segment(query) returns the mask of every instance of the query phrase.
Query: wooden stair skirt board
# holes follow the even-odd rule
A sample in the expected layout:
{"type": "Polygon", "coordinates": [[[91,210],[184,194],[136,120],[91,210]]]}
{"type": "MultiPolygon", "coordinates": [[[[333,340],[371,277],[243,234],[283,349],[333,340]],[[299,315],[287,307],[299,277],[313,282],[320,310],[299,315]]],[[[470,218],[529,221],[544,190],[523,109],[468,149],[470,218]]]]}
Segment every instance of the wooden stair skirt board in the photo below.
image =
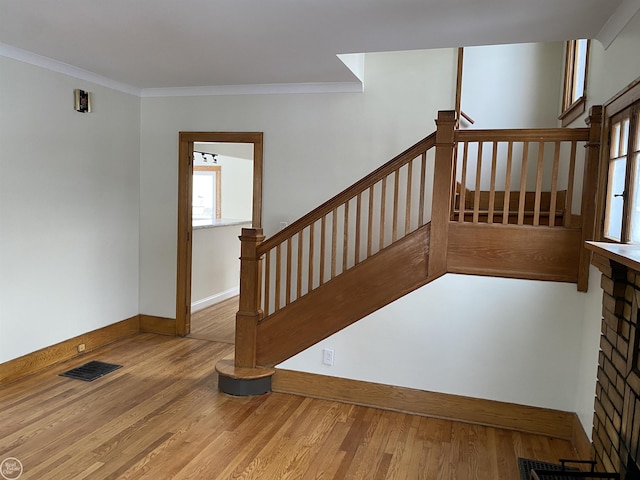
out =
{"type": "Polygon", "coordinates": [[[571,441],[586,459],[590,454],[590,443],[575,413],[456,395],[432,392],[408,388],[281,369],[276,369],[272,384],[273,392],[293,394],[378,408],[412,414],[432,417],[544,435],[571,441]]]}
{"type": "Polygon", "coordinates": [[[258,323],[256,365],[272,366],[287,359],[428,282],[429,225],[425,225],[321,286],[266,318],[258,323]]]}
{"type": "Polygon", "coordinates": [[[272,377],[275,373],[275,369],[258,367],[254,368],[243,368],[235,367],[234,362],[234,355],[230,355],[219,361],[216,365],[216,370],[219,379],[218,384],[218,389],[224,393],[236,396],[249,396],[260,395],[271,392],[272,388],[272,377]]]}
{"type": "Polygon", "coordinates": [[[469,274],[576,283],[578,279],[578,269],[581,247],[581,230],[561,227],[537,227],[488,224],[470,224],[449,222],[449,239],[447,257],[447,272],[454,273],[469,274]]]}

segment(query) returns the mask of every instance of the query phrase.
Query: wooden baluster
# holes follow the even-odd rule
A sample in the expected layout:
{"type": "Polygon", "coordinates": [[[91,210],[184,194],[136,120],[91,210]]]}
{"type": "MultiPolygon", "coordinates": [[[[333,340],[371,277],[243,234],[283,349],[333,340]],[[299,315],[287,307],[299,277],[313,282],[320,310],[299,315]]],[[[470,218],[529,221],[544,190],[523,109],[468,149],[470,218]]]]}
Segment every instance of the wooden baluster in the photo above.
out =
{"type": "MultiPolygon", "coordinates": [[[[451,203],[449,207],[450,217],[450,221],[453,221],[455,218],[455,207],[457,187],[457,177],[458,161],[459,149],[457,144],[453,150],[453,160],[452,158],[453,166],[453,173],[452,171],[453,178],[451,186],[451,193],[450,197],[451,199],[451,203]]],[[[459,122],[459,117],[457,117],[457,121],[459,122]]]]}
{"type": "Polygon", "coordinates": [[[325,281],[325,277],[326,237],[326,214],[321,219],[321,232],[320,255],[319,280],[319,286],[323,285],[325,281]]]}
{"type": "Polygon", "coordinates": [[[478,142],[478,147],[476,167],[475,189],[474,196],[473,223],[476,224],[479,222],[480,196],[481,192],[481,184],[482,166],[483,146],[483,142],[478,142]]]}
{"type": "Polygon", "coordinates": [[[495,206],[495,189],[496,181],[497,159],[497,153],[498,143],[494,140],[492,147],[492,161],[491,168],[490,191],[489,195],[488,216],[488,223],[491,224],[493,223],[494,210],[495,206]]]}
{"type": "Polygon", "coordinates": [[[544,162],[544,150],[545,146],[544,142],[539,142],[538,149],[538,157],[537,168],[536,185],[534,207],[533,226],[539,226],[540,215],[541,207],[542,179],[544,162]]]}
{"type": "Polygon", "coordinates": [[[424,226],[424,211],[425,195],[426,173],[426,169],[427,157],[426,152],[422,154],[421,159],[420,187],[419,196],[420,196],[419,201],[418,224],[418,228],[424,226]]]}
{"type": "Polygon", "coordinates": [[[285,301],[285,305],[288,305],[291,301],[291,293],[292,273],[291,269],[292,265],[291,266],[292,260],[292,240],[290,236],[287,240],[286,270],[286,286],[285,301]]]}
{"type": "Polygon", "coordinates": [[[264,286],[265,284],[264,293],[264,314],[267,315],[271,314],[270,307],[270,276],[271,250],[266,252],[265,259],[265,265],[264,286]]]}
{"type": "Polygon", "coordinates": [[[398,218],[398,212],[399,190],[399,170],[394,171],[394,177],[393,208],[393,213],[392,236],[392,243],[397,240],[398,218]]]}
{"type": "Polygon", "coordinates": [[[510,193],[511,195],[510,187],[512,166],[513,150],[513,142],[509,141],[508,145],[507,160],[505,176],[505,187],[503,203],[503,219],[502,223],[505,225],[509,223],[510,193]]]}
{"type": "Polygon", "coordinates": [[[291,261],[291,236],[287,240],[287,259],[285,260],[286,264],[286,276],[285,291],[285,295],[284,304],[288,306],[291,301],[291,266],[292,268],[291,261]]]}
{"type": "Polygon", "coordinates": [[[349,200],[344,205],[344,220],[343,243],[342,272],[346,272],[348,265],[349,241],[349,200]]]}
{"type": "Polygon", "coordinates": [[[315,222],[310,225],[309,230],[309,251],[308,274],[308,281],[307,294],[313,290],[314,263],[314,244],[315,226],[315,222]]]}
{"type": "Polygon", "coordinates": [[[589,140],[586,146],[586,158],[583,181],[582,201],[581,206],[582,230],[581,255],[578,271],[578,291],[587,291],[589,271],[591,256],[590,251],[585,248],[585,242],[595,239],[595,213],[596,195],[599,167],[599,157],[601,136],[602,106],[592,106],[590,110],[590,114],[586,122],[590,129],[589,140]]]}
{"type": "Polygon", "coordinates": [[[456,116],[455,111],[438,111],[436,139],[436,154],[434,170],[433,195],[428,275],[434,277],[446,273],[447,264],[448,235],[450,216],[450,211],[454,165],[453,166],[456,116]]]}
{"type": "Polygon", "coordinates": [[[373,224],[373,219],[374,197],[374,186],[372,185],[369,189],[368,215],[367,241],[367,257],[370,257],[372,254],[372,246],[373,224]]]}
{"type": "Polygon", "coordinates": [[[379,250],[382,250],[384,248],[385,230],[385,222],[386,200],[386,182],[387,178],[386,176],[382,178],[381,191],[381,199],[380,222],[380,229],[379,250]]]}
{"type": "Polygon", "coordinates": [[[556,141],[555,144],[553,169],[552,173],[551,188],[550,200],[549,213],[549,221],[548,225],[551,227],[555,227],[556,207],[557,202],[558,176],[560,155],[561,143],[560,141],[556,141]]]}
{"type": "Polygon", "coordinates": [[[241,242],[240,271],[240,284],[239,309],[236,315],[235,350],[235,366],[252,368],[256,366],[257,334],[257,326],[263,315],[261,308],[261,295],[262,263],[257,249],[264,239],[261,229],[243,228],[240,238],[241,242]]]}
{"type": "Polygon", "coordinates": [[[575,173],[575,169],[577,150],[577,141],[573,141],[571,144],[570,163],[569,166],[567,191],[565,202],[565,211],[564,215],[563,224],[566,228],[567,227],[571,226],[573,197],[575,173]]]}
{"type": "Polygon", "coordinates": [[[337,253],[337,208],[334,207],[332,217],[332,234],[331,257],[331,273],[330,280],[336,276],[337,259],[336,261],[337,253]]]}
{"type": "Polygon", "coordinates": [[[281,260],[281,248],[282,244],[278,244],[276,247],[276,262],[275,285],[275,302],[274,311],[278,311],[280,309],[281,301],[281,260]]]}
{"type": "Polygon", "coordinates": [[[411,226],[411,222],[412,184],[413,158],[408,164],[406,195],[405,220],[405,231],[404,235],[406,235],[410,232],[411,226]]]}
{"type": "Polygon", "coordinates": [[[458,222],[465,222],[466,204],[466,181],[467,173],[468,151],[469,142],[464,142],[461,175],[460,197],[459,200],[459,215],[458,222]]]}
{"type": "Polygon", "coordinates": [[[298,233],[297,252],[297,284],[296,299],[302,297],[302,282],[303,272],[302,268],[303,258],[303,247],[304,233],[304,229],[298,233]]]}
{"type": "Polygon", "coordinates": [[[355,229],[356,227],[355,237],[355,241],[354,264],[358,264],[360,261],[360,254],[361,232],[360,234],[361,226],[361,197],[362,193],[358,193],[356,200],[356,221],[355,229]]]}
{"type": "Polygon", "coordinates": [[[518,218],[518,225],[523,225],[524,223],[525,202],[526,196],[526,187],[527,167],[528,159],[529,141],[524,142],[523,149],[523,154],[521,166],[521,176],[519,197],[518,218]]]}

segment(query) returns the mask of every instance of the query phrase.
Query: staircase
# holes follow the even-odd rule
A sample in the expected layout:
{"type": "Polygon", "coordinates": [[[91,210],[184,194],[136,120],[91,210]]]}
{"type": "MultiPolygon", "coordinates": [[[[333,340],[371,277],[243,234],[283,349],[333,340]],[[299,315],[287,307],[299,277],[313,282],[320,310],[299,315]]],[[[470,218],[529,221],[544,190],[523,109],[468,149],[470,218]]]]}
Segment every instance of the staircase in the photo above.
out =
{"type": "Polygon", "coordinates": [[[224,369],[217,368],[221,376],[251,382],[253,370],[263,383],[266,370],[447,272],[577,283],[578,290],[587,291],[589,256],[583,242],[593,238],[595,194],[598,171],[601,108],[593,106],[587,128],[567,129],[489,130],[456,130],[455,111],[439,111],[435,132],[267,240],[260,229],[242,229],[240,303],[236,319],[236,349],[234,358],[226,361],[224,369]]]}

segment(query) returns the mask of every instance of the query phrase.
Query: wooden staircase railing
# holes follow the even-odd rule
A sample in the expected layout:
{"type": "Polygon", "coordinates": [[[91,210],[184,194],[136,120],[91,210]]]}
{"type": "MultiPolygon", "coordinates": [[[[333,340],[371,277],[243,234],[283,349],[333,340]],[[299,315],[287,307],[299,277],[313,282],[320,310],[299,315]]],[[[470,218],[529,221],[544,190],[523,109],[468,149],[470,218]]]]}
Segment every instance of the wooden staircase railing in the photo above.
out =
{"type": "Polygon", "coordinates": [[[436,135],[432,134],[295,222],[265,241],[261,229],[243,229],[242,240],[240,298],[240,309],[237,315],[236,339],[242,338],[246,348],[236,341],[236,366],[255,366],[255,336],[258,322],[284,308],[428,223],[430,219],[430,185],[436,135]]]}
{"type": "MultiPolygon", "coordinates": [[[[329,284],[353,294],[362,291],[380,295],[384,286],[371,272],[384,273],[396,255],[417,271],[398,282],[398,292],[394,292],[394,278],[384,279],[390,290],[383,295],[387,302],[447,272],[481,274],[578,282],[578,289],[586,289],[588,258],[582,251],[583,240],[592,238],[600,128],[597,108],[590,118],[590,128],[514,130],[456,130],[455,111],[438,112],[437,131],[265,241],[261,229],[242,229],[240,308],[237,314],[235,367],[247,368],[279,362],[308,346],[309,338],[299,342],[295,337],[305,325],[302,315],[321,323],[319,312],[305,313],[304,297],[309,297],[312,308],[341,296],[331,310],[335,316],[348,299],[329,290],[329,284]],[[588,148],[584,163],[577,153],[582,145],[588,148]],[[280,341],[276,354],[267,351],[280,341]],[[291,326],[287,329],[287,314],[293,315],[291,326]]],[[[330,328],[312,328],[316,343],[331,332],[330,328]]],[[[362,316],[374,306],[379,309],[384,301],[362,307],[362,316]]],[[[337,327],[358,319],[346,318],[337,327]]],[[[402,276],[402,269],[388,269],[402,276]]]]}
{"type": "Polygon", "coordinates": [[[588,283],[589,256],[583,242],[593,237],[595,196],[598,167],[601,108],[593,107],[587,122],[590,127],[570,129],[460,130],[453,135],[457,146],[455,153],[456,188],[452,200],[447,255],[447,272],[549,280],[577,283],[579,291],[586,291],[588,283]],[[577,154],[584,149],[586,154],[577,154]]]}

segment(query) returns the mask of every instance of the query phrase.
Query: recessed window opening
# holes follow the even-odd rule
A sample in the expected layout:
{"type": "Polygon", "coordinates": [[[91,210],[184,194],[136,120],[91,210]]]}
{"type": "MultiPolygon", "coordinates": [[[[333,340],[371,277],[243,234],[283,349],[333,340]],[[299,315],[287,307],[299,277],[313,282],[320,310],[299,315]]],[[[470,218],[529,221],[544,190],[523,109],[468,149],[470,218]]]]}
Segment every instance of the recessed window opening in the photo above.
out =
{"type": "Polygon", "coordinates": [[[609,133],[609,156],[604,225],[603,233],[606,239],[623,243],[640,243],[640,103],[639,101],[611,118],[609,133]]]}
{"type": "Polygon", "coordinates": [[[585,39],[567,41],[564,74],[564,91],[562,103],[562,112],[559,117],[562,121],[563,126],[566,126],[578,118],[585,110],[589,47],[589,40],[585,39]]]}

